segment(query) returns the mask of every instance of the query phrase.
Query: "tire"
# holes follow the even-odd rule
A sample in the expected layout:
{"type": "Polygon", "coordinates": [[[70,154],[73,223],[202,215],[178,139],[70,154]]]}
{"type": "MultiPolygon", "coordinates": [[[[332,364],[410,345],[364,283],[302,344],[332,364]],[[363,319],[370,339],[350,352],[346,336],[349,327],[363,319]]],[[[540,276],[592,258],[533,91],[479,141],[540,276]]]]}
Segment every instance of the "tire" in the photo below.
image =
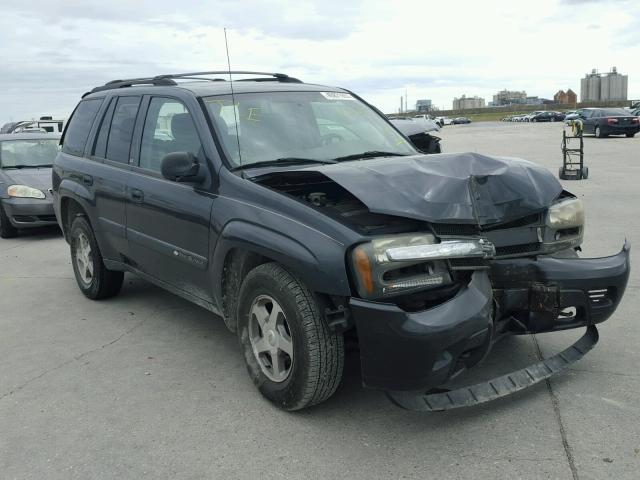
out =
{"type": "Polygon", "coordinates": [[[584,179],[588,179],[589,174],[589,170],[586,166],[581,169],[581,178],[584,179]]]}
{"type": "Polygon", "coordinates": [[[599,138],[603,138],[607,135],[602,134],[602,132],[599,126],[596,126],[594,132],[595,137],[599,138]]]}
{"type": "Polygon", "coordinates": [[[121,289],[124,276],[123,272],[109,270],[105,267],[100,250],[91,227],[85,217],[78,216],[74,219],[70,231],[70,247],[73,270],[79,288],[86,297],[95,300],[104,299],[115,296],[121,289]]]}
{"type": "Polygon", "coordinates": [[[569,178],[564,172],[563,167],[560,167],[559,169],[559,173],[558,175],[559,179],[563,180],[567,180],[569,178]]]}
{"type": "Polygon", "coordinates": [[[322,317],[320,305],[311,292],[302,282],[276,263],[265,263],[250,271],[245,278],[240,289],[238,305],[238,333],[248,373],[261,394],[283,410],[294,411],[323,402],[333,394],[341,381],[344,363],[344,340],[342,334],[330,331],[322,317]]]}
{"type": "Polygon", "coordinates": [[[14,237],[18,234],[18,230],[12,225],[3,207],[0,204],[0,238],[8,239],[14,237]]]}
{"type": "Polygon", "coordinates": [[[635,133],[629,133],[625,134],[627,138],[633,138],[635,135],[635,133]]]}
{"type": "Polygon", "coordinates": [[[550,122],[556,122],[556,121],[555,117],[551,117],[550,120],[550,122]]]}

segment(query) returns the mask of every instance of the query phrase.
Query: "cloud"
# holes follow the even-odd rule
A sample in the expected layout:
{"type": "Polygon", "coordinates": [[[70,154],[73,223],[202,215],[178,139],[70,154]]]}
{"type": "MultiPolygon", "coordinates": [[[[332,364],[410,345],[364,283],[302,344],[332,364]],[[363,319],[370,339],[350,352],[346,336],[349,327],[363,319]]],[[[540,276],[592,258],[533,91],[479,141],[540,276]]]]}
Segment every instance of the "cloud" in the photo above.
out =
{"type": "Polygon", "coordinates": [[[579,92],[579,78],[593,67],[605,70],[616,64],[620,72],[629,74],[629,97],[640,97],[640,65],[629,60],[640,57],[640,6],[636,0],[621,4],[615,1],[579,2],[568,0],[537,0],[535,9],[523,9],[519,2],[492,0],[465,3],[463,11],[458,2],[438,2],[437,6],[420,0],[393,3],[382,0],[243,1],[165,0],[66,0],[62,2],[31,0],[24,2],[5,2],[0,17],[0,56],[3,64],[0,79],[0,122],[48,113],[68,115],[84,92],[109,80],[184,71],[219,70],[227,67],[222,28],[227,27],[232,66],[236,69],[280,71],[313,83],[346,86],[387,112],[396,110],[399,96],[407,90],[411,103],[418,98],[430,98],[441,108],[450,108],[453,97],[480,95],[489,100],[498,89],[526,90],[530,95],[551,96],[560,88],[579,92]],[[574,49],[567,43],[570,38],[585,36],[598,25],[598,41],[588,48],[574,49]]]}

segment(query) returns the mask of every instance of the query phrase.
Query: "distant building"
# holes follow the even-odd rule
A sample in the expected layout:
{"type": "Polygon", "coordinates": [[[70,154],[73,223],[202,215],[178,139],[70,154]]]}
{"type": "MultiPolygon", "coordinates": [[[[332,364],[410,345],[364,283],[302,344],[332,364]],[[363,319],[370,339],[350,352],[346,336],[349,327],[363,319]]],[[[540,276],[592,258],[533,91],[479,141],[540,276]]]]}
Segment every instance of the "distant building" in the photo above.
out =
{"type": "Polygon", "coordinates": [[[563,90],[559,90],[554,96],[554,103],[559,104],[576,104],[577,100],[577,95],[572,89],[568,89],[566,92],[563,90]]]}
{"type": "Polygon", "coordinates": [[[466,97],[466,95],[463,95],[459,98],[454,98],[453,103],[453,110],[461,110],[470,109],[485,108],[485,99],[477,96],[471,97],[466,97]]]}
{"type": "Polygon", "coordinates": [[[428,99],[423,99],[421,100],[417,100],[416,103],[416,108],[415,106],[416,111],[421,113],[426,112],[433,110],[432,100],[428,99]]]}
{"type": "Polygon", "coordinates": [[[510,91],[505,89],[496,93],[493,97],[492,106],[499,106],[515,104],[523,104],[527,103],[527,96],[526,91],[510,91]]]}
{"type": "Polygon", "coordinates": [[[591,73],[586,74],[581,81],[581,87],[580,98],[581,102],[614,101],[627,100],[628,76],[619,74],[615,66],[611,71],[605,74],[598,73],[596,69],[592,69],[591,73]]]}

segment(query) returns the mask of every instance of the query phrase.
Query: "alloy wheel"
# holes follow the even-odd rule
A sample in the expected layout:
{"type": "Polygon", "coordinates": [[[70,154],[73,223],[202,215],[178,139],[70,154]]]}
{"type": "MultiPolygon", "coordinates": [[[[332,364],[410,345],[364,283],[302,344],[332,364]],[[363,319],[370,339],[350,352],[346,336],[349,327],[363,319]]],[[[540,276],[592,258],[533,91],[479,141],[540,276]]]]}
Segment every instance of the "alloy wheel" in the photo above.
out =
{"type": "Polygon", "coordinates": [[[94,272],[94,266],[91,245],[87,237],[83,232],[79,232],[75,240],[75,260],[78,273],[82,281],[86,285],[90,285],[93,280],[94,272]]]}
{"type": "Polygon", "coordinates": [[[287,379],[293,367],[294,353],[291,331],[285,315],[281,307],[275,299],[268,295],[260,295],[254,301],[249,312],[249,326],[248,330],[250,343],[255,357],[263,374],[276,383],[281,383],[287,379]]]}

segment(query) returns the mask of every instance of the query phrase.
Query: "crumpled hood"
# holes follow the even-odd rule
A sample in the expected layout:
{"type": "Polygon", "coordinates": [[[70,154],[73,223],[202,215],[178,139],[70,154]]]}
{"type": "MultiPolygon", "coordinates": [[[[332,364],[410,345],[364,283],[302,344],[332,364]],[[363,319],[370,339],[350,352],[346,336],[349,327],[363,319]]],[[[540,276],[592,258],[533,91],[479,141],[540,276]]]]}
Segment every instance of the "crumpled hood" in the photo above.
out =
{"type": "Polygon", "coordinates": [[[46,193],[47,189],[51,188],[52,184],[52,168],[29,168],[27,169],[8,169],[3,172],[12,180],[13,184],[17,184],[24,185],[40,189],[46,193]]]}
{"type": "Polygon", "coordinates": [[[475,153],[451,153],[432,155],[420,155],[408,157],[389,157],[304,168],[303,170],[320,172],[349,191],[367,206],[371,212],[412,218],[437,223],[457,223],[486,225],[511,221],[546,209],[561,193],[562,187],[558,180],[545,168],[524,160],[487,156],[475,153]]]}

